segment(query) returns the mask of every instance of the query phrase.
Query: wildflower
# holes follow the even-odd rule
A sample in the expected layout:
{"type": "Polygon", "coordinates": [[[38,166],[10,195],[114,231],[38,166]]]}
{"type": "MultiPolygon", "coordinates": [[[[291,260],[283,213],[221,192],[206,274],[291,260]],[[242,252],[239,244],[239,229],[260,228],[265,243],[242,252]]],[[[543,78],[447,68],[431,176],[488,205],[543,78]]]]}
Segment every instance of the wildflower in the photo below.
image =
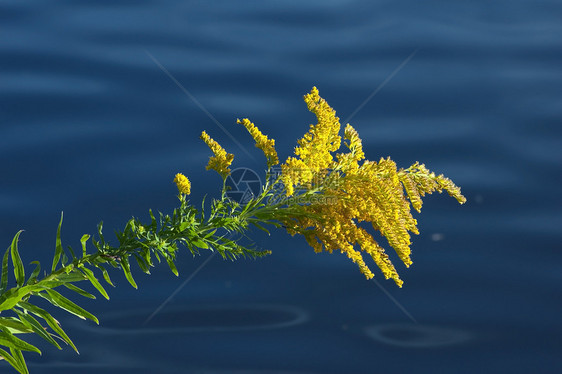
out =
{"type": "Polygon", "coordinates": [[[214,140],[204,131],[203,131],[200,137],[209,147],[215,155],[210,157],[208,164],[205,169],[209,170],[212,169],[218,172],[224,180],[231,172],[229,168],[234,158],[233,154],[228,153],[214,140]]]}
{"type": "MultiPolygon", "coordinates": [[[[41,352],[34,346],[10,335],[10,329],[16,332],[35,332],[53,343],[51,336],[60,338],[77,350],[66,334],[51,322],[56,322],[48,312],[33,305],[30,296],[38,294],[55,306],[72,311],[78,316],[98,322],[96,317],[53,290],[62,284],[84,296],[83,291],[71,283],[87,279],[104,297],[110,298],[92,270],[100,269],[107,284],[113,285],[106,269],[107,265],[120,268],[131,285],[138,288],[131,273],[130,259],[135,258],[142,271],[149,273],[154,257],[159,261],[164,258],[174,274],[178,275],[175,263],[178,245],[185,245],[195,256],[201,248],[216,251],[226,258],[235,259],[242,256],[260,257],[271,253],[242,245],[228,233],[234,233],[241,239],[250,225],[268,232],[261,224],[285,227],[289,235],[302,234],[309,245],[318,253],[339,251],[355,263],[367,279],[375,277],[362,255],[369,255],[387,280],[392,278],[399,287],[403,284],[389,256],[368,230],[367,223],[382,235],[407,267],[412,264],[410,257],[410,233],[418,234],[417,222],[411,215],[411,207],[420,212],[422,205],[422,197],[436,191],[445,191],[462,205],[466,200],[459,187],[442,175],[437,175],[418,162],[406,169],[399,169],[391,158],[382,158],[377,162],[365,160],[361,138],[353,127],[347,123],[342,141],[349,151],[333,155],[341,146],[339,118],[315,87],[304,98],[309,110],[316,115],[318,122],[298,142],[294,157],[289,157],[281,167],[281,175],[272,183],[268,182],[259,195],[243,205],[226,196],[227,180],[234,155],[228,153],[204,132],[200,136],[215,154],[209,160],[207,168],[216,170],[224,179],[221,200],[213,200],[208,216],[203,205],[201,211],[190,205],[185,196],[190,194],[191,184],[188,178],[179,172],[174,179],[179,191],[180,206],[170,215],[160,213],[159,223],[150,210],[151,224],[144,224],[135,218],[130,219],[122,232],[116,231],[119,247],[109,246],[102,234],[102,222],[98,226],[98,240],[91,239],[96,252],[88,253],[87,242],[91,235],[81,237],[82,255],[79,259],[70,247],[71,262],[61,244],[62,214],[57,233],[55,252],[51,272],[38,279],[39,263],[27,281],[18,249],[19,231],[4,256],[0,288],[0,312],[12,311],[16,317],[0,317],[0,357],[20,372],[28,372],[21,350],[41,352]],[[47,335],[31,314],[42,317],[55,332],[47,335]],[[7,290],[10,251],[14,277],[13,287],[7,290]],[[277,193],[284,189],[287,196],[277,199],[277,193]]],[[[247,119],[236,121],[245,126],[267,158],[268,178],[272,173],[271,167],[279,162],[273,140],[264,135],[247,119]]]]}
{"type": "Polygon", "coordinates": [[[321,193],[332,198],[329,203],[310,203],[292,207],[292,215],[280,218],[290,234],[303,233],[307,242],[317,252],[339,250],[354,262],[368,280],[374,275],[365,262],[361,252],[367,253],[381,270],[386,279],[392,278],[400,288],[403,283],[384,249],[365,228],[359,226],[359,222],[369,222],[373,228],[381,233],[407,267],[412,264],[410,257],[410,233],[418,234],[417,221],[411,216],[410,203],[418,212],[421,208],[421,197],[428,193],[445,190],[461,203],[466,201],[459,188],[450,180],[442,175],[437,176],[418,163],[407,169],[397,169],[396,164],[389,158],[382,158],[377,162],[365,160],[361,140],[356,130],[349,123],[344,129],[344,143],[350,152],[337,154],[336,161],[331,154],[341,146],[340,124],[335,112],[319,94],[315,86],[305,98],[308,107],[317,117],[319,123],[310,126],[310,131],[299,140],[295,152],[295,157],[289,157],[281,167],[282,171],[280,180],[284,185],[287,197],[299,192],[303,195],[310,193],[321,193]]]}
{"type": "Polygon", "coordinates": [[[179,172],[175,177],[174,180],[177,186],[180,193],[184,194],[189,195],[191,190],[191,184],[188,178],[179,172]]]}
{"type": "Polygon", "coordinates": [[[245,127],[256,142],[256,147],[262,150],[267,160],[267,167],[269,168],[279,163],[278,155],[275,149],[275,139],[270,139],[259,130],[248,118],[244,118],[243,120],[237,119],[237,123],[241,124],[245,127]]]}

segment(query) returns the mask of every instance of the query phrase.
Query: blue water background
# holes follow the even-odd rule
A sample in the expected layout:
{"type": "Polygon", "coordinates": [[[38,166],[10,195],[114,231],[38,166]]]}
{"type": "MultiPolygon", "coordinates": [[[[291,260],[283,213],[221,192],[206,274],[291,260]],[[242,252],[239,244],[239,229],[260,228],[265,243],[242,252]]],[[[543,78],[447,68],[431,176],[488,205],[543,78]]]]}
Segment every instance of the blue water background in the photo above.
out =
{"type": "MultiPolygon", "coordinates": [[[[263,260],[222,261],[217,255],[144,327],[141,323],[208,258],[208,252],[194,259],[186,250],[178,259],[178,279],[161,263],[148,277],[133,267],[139,290],[132,289],[119,271],[111,272],[116,288],[110,290],[111,300],[81,301],[100,318],[100,326],[53,310],[81,351],[80,355],[38,341],[44,355],[26,354],[32,373],[453,373],[553,373],[562,371],[561,279],[562,67],[562,4],[557,1],[475,1],[468,3],[433,1],[211,1],[0,1],[0,238],[6,248],[16,232],[24,228],[19,247],[25,263],[40,259],[44,269],[50,267],[58,218],[64,210],[63,242],[78,249],[81,234],[92,233],[102,218],[107,237],[133,216],[148,219],[148,209],[169,212],[177,203],[173,174],[183,171],[193,182],[192,202],[219,195],[220,178],[204,169],[210,150],[197,138],[204,129],[236,156],[235,166],[263,171],[264,158],[235,118],[249,117],[275,141],[282,160],[291,154],[296,141],[314,120],[301,99],[315,84],[343,121],[371,97],[350,120],[361,136],[368,159],[390,156],[404,168],[417,160],[458,182],[469,201],[463,207],[444,195],[428,197],[418,218],[421,234],[413,238],[413,267],[397,266],[406,286],[400,289],[377,273],[377,280],[387,293],[363,276],[344,255],[315,254],[305,241],[275,230],[269,238],[260,232],[252,234],[259,246],[274,252],[263,260]]],[[[12,370],[3,363],[1,373],[12,370]]]]}

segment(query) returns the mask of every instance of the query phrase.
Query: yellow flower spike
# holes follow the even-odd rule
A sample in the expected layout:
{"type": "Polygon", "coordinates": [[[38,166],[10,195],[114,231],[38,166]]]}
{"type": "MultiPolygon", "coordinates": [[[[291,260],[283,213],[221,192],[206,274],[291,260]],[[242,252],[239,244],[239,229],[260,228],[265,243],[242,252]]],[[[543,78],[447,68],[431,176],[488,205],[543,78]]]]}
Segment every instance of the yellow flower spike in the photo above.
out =
{"type": "Polygon", "coordinates": [[[207,145],[211,149],[215,156],[211,156],[207,165],[206,168],[208,170],[212,169],[218,172],[224,180],[231,172],[229,168],[235,155],[228,153],[214,140],[204,131],[203,131],[200,137],[207,145]]]}
{"type": "Polygon", "coordinates": [[[184,194],[189,195],[191,191],[191,184],[188,178],[179,172],[175,177],[174,180],[180,193],[184,194]]]}
{"type": "Polygon", "coordinates": [[[338,150],[342,141],[339,135],[340,123],[335,111],[328,104],[325,100],[320,97],[317,89],[314,86],[310,93],[305,95],[304,99],[307,104],[309,110],[316,115],[318,122],[316,125],[311,125],[309,131],[303,138],[298,141],[299,146],[295,150],[295,155],[299,157],[307,166],[311,171],[315,173],[333,166],[334,162],[331,152],[338,150]]]}
{"type": "Polygon", "coordinates": [[[256,143],[256,147],[262,150],[267,160],[267,167],[269,168],[279,163],[278,155],[275,149],[275,139],[270,139],[259,130],[248,118],[244,118],[243,120],[237,119],[237,123],[243,125],[254,139],[256,143]]]}
{"type": "Polygon", "coordinates": [[[362,161],[365,157],[362,146],[362,142],[356,130],[349,124],[347,124],[344,130],[344,138],[350,142],[347,145],[353,155],[353,158],[357,161],[362,161]]]}

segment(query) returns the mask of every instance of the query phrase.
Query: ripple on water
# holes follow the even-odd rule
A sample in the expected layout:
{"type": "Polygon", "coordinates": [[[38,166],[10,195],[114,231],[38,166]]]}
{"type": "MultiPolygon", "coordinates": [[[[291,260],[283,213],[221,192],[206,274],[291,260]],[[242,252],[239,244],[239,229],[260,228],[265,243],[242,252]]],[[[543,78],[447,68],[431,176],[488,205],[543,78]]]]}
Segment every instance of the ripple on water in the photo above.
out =
{"type": "Polygon", "coordinates": [[[306,322],[309,318],[307,313],[302,309],[294,306],[274,304],[242,304],[240,305],[214,305],[170,307],[161,311],[146,323],[145,322],[154,311],[150,309],[144,309],[124,310],[105,315],[101,319],[100,326],[88,326],[84,324],[78,325],[83,328],[90,329],[94,332],[105,334],[152,334],[176,332],[178,333],[214,331],[245,331],[284,328],[297,325],[306,322]]]}
{"type": "Polygon", "coordinates": [[[430,348],[447,346],[464,343],[473,337],[467,332],[454,328],[439,326],[431,326],[415,324],[383,324],[379,325],[369,326],[365,328],[365,333],[370,337],[378,342],[394,346],[409,348],[430,348]]]}

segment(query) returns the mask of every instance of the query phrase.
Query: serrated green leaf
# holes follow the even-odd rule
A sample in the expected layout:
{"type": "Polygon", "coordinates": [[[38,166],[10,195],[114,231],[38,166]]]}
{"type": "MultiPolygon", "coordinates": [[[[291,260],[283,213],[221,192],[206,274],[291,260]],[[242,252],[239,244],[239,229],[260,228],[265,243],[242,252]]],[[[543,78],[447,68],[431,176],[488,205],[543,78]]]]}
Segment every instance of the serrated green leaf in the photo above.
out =
{"type": "Polygon", "coordinates": [[[11,246],[11,255],[12,261],[14,268],[14,275],[18,286],[22,286],[25,281],[25,272],[23,264],[20,256],[18,250],[18,240],[20,235],[23,230],[20,230],[13,239],[11,246]]]}
{"type": "Polygon", "coordinates": [[[58,343],[52,338],[46,330],[35,318],[28,314],[21,312],[16,309],[14,310],[19,316],[22,322],[26,322],[33,331],[42,338],[50,343],[56,347],[60,350],[62,349],[58,343]]]}
{"type": "Polygon", "coordinates": [[[98,320],[95,316],[60,294],[53,290],[48,289],[43,292],[36,294],[42,297],[47,300],[52,304],[62,309],[83,319],[87,318],[93,321],[97,324],[99,324],[98,320]]]}
{"type": "Polygon", "coordinates": [[[2,264],[2,269],[0,287],[0,294],[3,294],[7,288],[8,282],[8,260],[10,252],[10,248],[8,248],[5,253],[2,264]]]}
{"type": "Polygon", "coordinates": [[[122,268],[125,276],[126,278],[132,286],[136,289],[138,288],[138,287],[132,276],[129,264],[128,259],[124,258],[122,258],[120,262],[122,268]]]}
{"type": "Polygon", "coordinates": [[[21,367],[21,363],[15,358],[7,352],[1,349],[0,350],[0,356],[6,360],[10,365],[20,373],[24,374],[28,374],[27,368],[25,368],[25,369],[21,367]]]}
{"type": "Polygon", "coordinates": [[[56,333],[66,342],[78,353],[79,352],[74,344],[64,331],[60,326],[59,322],[54,318],[47,312],[39,307],[29,303],[21,301],[23,302],[18,303],[18,306],[44,319],[54,332],[56,333]]]}
{"type": "Polygon", "coordinates": [[[61,239],[61,228],[63,220],[63,212],[61,212],[61,216],[58,227],[57,232],[56,238],[55,253],[53,260],[51,271],[51,273],[55,271],[63,251],[61,239]]]}
{"type": "Polygon", "coordinates": [[[39,275],[41,269],[40,262],[38,261],[34,261],[30,263],[32,264],[36,264],[36,267],[30,276],[27,282],[28,286],[31,283],[35,283],[38,275],[39,275]]]}
{"type": "Polygon", "coordinates": [[[88,292],[76,286],[71,283],[63,283],[64,286],[69,289],[87,298],[94,299],[96,299],[96,297],[88,292]]]}
{"type": "Polygon", "coordinates": [[[91,235],[85,234],[81,237],[81,239],[80,240],[83,251],[83,257],[85,257],[87,256],[87,252],[86,245],[87,240],[89,240],[90,236],[91,235]]]}
{"type": "Polygon", "coordinates": [[[80,269],[90,281],[95,288],[107,299],[109,300],[109,296],[106,291],[94,275],[92,271],[87,268],[83,267],[80,269]]]}
{"type": "Polygon", "coordinates": [[[8,332],[0,329],[0,345],[26,351],[32,351],[41,354],[41,351],[36,347],[20,339],[8,332]]]}

